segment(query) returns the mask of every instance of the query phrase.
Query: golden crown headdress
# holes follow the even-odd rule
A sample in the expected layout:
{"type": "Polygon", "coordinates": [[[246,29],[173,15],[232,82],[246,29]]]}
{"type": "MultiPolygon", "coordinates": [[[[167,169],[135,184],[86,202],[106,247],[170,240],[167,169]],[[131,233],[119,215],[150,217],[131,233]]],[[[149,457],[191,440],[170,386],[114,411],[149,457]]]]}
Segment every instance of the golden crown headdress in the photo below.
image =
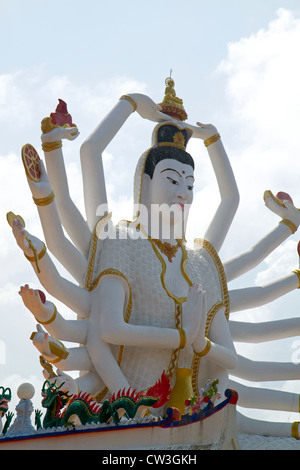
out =
{"type": "MultiPolygon", "coordinates": [[[[173,122],[164,122],[156,126],[153,137],[153,147],[168,146],[176,147],[185,150],[188,142],[192,134],[191,130],[183,125],[173,122]]],[[[179,121],[185,121],[188,117],[183,105],[183,100],[177,97],[174,89],[175,83],[171,77],[167,77],[165,81],[166,86],[164,100],[158,105],[162,107],[161,112],[179,121]]]]}

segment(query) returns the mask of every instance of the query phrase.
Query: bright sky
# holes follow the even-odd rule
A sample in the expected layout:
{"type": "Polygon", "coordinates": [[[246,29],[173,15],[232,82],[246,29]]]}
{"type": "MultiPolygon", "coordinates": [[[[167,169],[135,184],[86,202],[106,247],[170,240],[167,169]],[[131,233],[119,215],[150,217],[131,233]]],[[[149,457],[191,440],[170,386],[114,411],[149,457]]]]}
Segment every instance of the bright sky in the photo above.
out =
{"type": "MultiPolygon", "coordinates": [[[[235,173],[241,196],[240,207],[221,253],[222,259],[227,259],[249,248],[278,223],[277,217],[265,208],[262,197],[265,189],[288,192],[300,207],[299,176],[296,165],[299,148],[300,70],[298,57],[300,37],[300,0],[191,0],[184,3],[178,0],[126,1],[71,0],[44,2],[37,0],[0,0],[0,189],[1,193],[0,206],[0,385],[11,387],[14,395],[11,410],[17,404],[16,389],[22,382],[32,382],[36,388],[35,407],[40,406],[39,394],[43,379],[38,359],[39,354],[28,338],[35,329],[35,321],[18,296],[19,286],[28,283],[32,286],[40,287],[31,267],[16,245],[6,220],[6,213],[10,210],[23,216],[29,231],[43,238],[38,216],[29,191],[20,157],[21,146],[29,141],[43,157],[40,142],[40,121],[56,108],[58,98],[64,99],[80,131],[78,140],[64,144],[64,153],[72,197],[82,211],[83,205],[79,149],[82,142],[113,106],[123,93],[143,92],[159,103],[163,97],[165,80],[171,68],[177,94],[182,98],[191,123],[198,121],[214,123],[220,132],[235,173]]],[[[131,216],[132,181],[135,164],[140,154],[149,147],[153,125],[133,114],[106,151],[104,157],[108,194],[117,219],[126,213],[131,216]]],[[[189,239],[202,235],[218,202],[216,183],[204,147],[197,142],[192,142],[189,149],[196,161],[196,179],[194,212],[189,229],[189,239]]],[[[295,234],[255,270],[236,281],[230,288],[264,284],[297,268],[299,263],[296,248],[299,237],[295,234]]],[[[295,291],[269,305],[233,315],[232,319],[256,322],[298,316],[299,292],[295,291]]],[[[238,352],[257,360],[291,361],[298,337],[260,345],[237,345],[238,352]]],[[[262,385],[299,393],[299,381],[262,385]]],[[[71,318],[71,313],[55,301],[65,314],[71,318]]],[[[282,419],[281,414],[271,413],[272,419],[282,419]]],[[[287,413],[283,419],[294,420],[293,414],[287,413]]],[[[57,263],[60,273],[67,275],[61,266],[57,263]]]]}

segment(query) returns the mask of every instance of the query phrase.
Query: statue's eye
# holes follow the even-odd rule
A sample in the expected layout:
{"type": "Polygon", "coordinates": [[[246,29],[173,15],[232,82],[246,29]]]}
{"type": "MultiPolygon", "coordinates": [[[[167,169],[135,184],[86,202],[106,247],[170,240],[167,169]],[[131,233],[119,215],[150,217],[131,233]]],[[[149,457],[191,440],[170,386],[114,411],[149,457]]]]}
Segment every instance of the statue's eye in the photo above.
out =
{"type": "Polygon", "coordinates": [[[178,185],[179,184],[178,181],[177,181],[170,177],[167,177],[167,179],[172,183],[170,184],[178,185]]]}
{"type": "Polygon", "coordinates": [[[193,185],[188,185],[187,188],[188,190],[192,191],[193,189],[193,185]]]}

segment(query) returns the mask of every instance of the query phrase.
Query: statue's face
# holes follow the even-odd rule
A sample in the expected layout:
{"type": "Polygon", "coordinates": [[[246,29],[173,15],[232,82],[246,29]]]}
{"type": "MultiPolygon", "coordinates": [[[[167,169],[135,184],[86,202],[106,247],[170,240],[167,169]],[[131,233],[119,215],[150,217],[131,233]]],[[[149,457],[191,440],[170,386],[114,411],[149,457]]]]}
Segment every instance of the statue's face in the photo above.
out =
{"type": "Polygon", "coordinates": [[[193,199],[194,172],[192,167],[189,165],[181,163],[173,159],[164,159],[156,165],[152,179],[150,183],[149,194],[149,202],[152,204],[166,204],[170,206],[173,204],[178,204],[182,209],[185,204],[191,204],[193,199]]]}
{"type": "Polygon", "coordinates": [[[151,213],[155,214],[157,210],[163,214],[162,220],[173,225],[180,224],[184,221],[186,221],[190,206],[193,200],[194,170],[190,165],[184,164],[173,159],[164,159],[157,164],[154,171],[152,179],[147,181],[148,189],[147,206],[151,209],[151,213]],[[162,206],[171,210],[162,211],[158,208],[162,206]]]}

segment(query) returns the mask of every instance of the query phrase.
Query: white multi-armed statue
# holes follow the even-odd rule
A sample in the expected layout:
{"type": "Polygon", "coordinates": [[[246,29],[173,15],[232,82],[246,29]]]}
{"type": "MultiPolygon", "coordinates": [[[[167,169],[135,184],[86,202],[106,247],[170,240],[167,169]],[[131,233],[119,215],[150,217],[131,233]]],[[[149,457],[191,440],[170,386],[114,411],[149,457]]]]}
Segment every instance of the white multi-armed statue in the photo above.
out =
{"type": "MultiPolygon", "coordinates": [[[[220,402],[227,388],[237,389],[240,404],[248,407],[298,411],[298,398],[295,394],[262,389],[251,389],[230,380],[228,376],[254,380],[300,379],[300,368],[292,364],[268,364],[251,361],[236,354],[234,341],[267,341],[300,334],[300,319],[289,320],[257,326],[229,320],[229,313],[263,305],[299,287],[299,270],[264,286],[235,290],[228,289],[228,283],[252,269],[296,231],[300,223],[300,213],[286,193],[275,196],[268,190],[265,194],[265,205],[280,218],[279,224],[252,248],[232,259],[221,262],[218,253],[225,239],[239,204],[239,195],[233,172],[219,133],[213,125],[190,125],[181,100],[175,95],[173,79],[168,78],[163,103],[157,105],[149,97],[139,94],[124,95],[83,144],[80,149],[86,217],[82,216],[70,197],[62,150],[62,139],[73,140],[80,134],[61,99],[57,111],[42,121],[42,147],[44,151],[46,168],[30,144],[23,146],[23,157],[27,178],[43,229],[45,243],[28,232],[23,219],[11,213],[7,216],[17,243],[30,262],[45,290],[77,314],[77,320],[67,320],[41,292],[26,285],[20,288],[20,294],[25,305],[40,324],[32,339],[46,361],[59,367],[60,375],[73,393],[77,389],[91,393],[100,402],[111,394],[123,389],[145,390],[155,383],[165,371],[173,389],[167,406],[177,407],[183,414],[188,394],[197,396],[208,378],[219,380],[220,402]],[[134,110],[143,118],[156,122],[152,137],[152,145],[138,160],[134,177],[134,219],[113,225],[107,199],[101,154],[134,110]],[[194,162],[186,150],[190,138],[204,140],[219,187],[220,203],[203,238],[196,239],[193,249],[186,247],[185,229],[193,196],[194,162]],[[48,254],[47,248],[74,278],[74,283],[62,277],[48,254]],[[66,348],[64,341],[78,342],[78,347],[66,348]],[[72,380],[67,371],[79,371],[78,378],[72,380]]],[[[257,422],[238,415],[238,425],[241,432],[298,437],[298,425],[278,423],[257,422]]],[[[164,413],[159,408],[155,414],[164,413]]]]}

